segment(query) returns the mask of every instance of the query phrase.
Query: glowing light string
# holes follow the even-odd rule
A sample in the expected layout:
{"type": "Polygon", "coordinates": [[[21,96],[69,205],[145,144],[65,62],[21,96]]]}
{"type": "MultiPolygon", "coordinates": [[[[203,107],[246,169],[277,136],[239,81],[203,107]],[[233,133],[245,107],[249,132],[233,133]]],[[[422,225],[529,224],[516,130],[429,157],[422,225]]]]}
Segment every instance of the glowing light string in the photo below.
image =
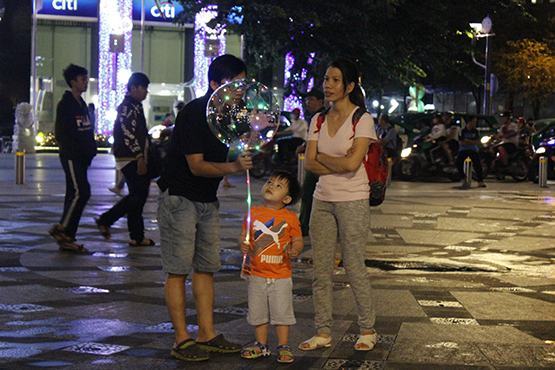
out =
{"type": "Polygon", "coordinates": [[[220,55],[224,54],[226,50],[225,39],[225,29],[222,27],[211,28],[207,25],[217,14],[217,6],[208,6],[195,15],[194,56],[194,67],[195,79],[194,88],[196,96],[201,96],[205,94],[208,88],[209,82],[207,76],[209,66],[213,59],[220,55]]]}
{"type": "MultiPolygon", "coordinates": [[[[295,62],[295,57],[291,52],[287,52],[285,59],[284,82],[284,86],[290,84],[293,88],[291,94],[284,97],[284,111],[291,111],[296,108],[301,109],[301,117],[303,116],[302,101],[302,97],[298,93],[295,88],[298,83],[304,81],[307,75],[307,70],[303,68],[300,74],[298,73],[292,74],[291,71],[295,62]]],[[[312,77],[307,84],[307,91],[310,91],[314,85],[314,80],[312,77]]],[[[312,64],[316,53],[310,53],[307,63],[310,65],[312,64]]]]}
{"type": "Polygon", "coordinates": [[[132,26],[132,12],[133,0],[100,0],[99,10],[99,94],[98,121],[96,127],[96,132],[107,135],[111,134],[117,113],[116,109],[123,99],[126,92],[126,84],[131,72],[131,56],[132,26]],[[123,43],[121,52],[110,51],[110,35],[121,35],[123,43]]]}

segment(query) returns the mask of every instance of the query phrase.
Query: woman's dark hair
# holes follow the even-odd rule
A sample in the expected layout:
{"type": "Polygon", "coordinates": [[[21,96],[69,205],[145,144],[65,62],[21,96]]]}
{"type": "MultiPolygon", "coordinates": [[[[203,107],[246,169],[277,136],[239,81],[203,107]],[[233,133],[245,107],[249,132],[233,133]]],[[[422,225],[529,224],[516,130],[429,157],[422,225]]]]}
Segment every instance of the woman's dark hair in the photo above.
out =
{"type": "Polygon", "coordinates": [[[130,91],[132,86],[140,86],[146,88],[147,88],[150,83],[150,81],[146,74],[139,72],[134,72],[130,77],[127,84],[127,91],[130,91]]]}
{"type": "Polygon", "coordinates": [[[246,65],[241,59],[234,56],[230,54],[224,54],[214,59],[210,65],[208,71],[208,78],[209,82],[214,81],[219,84],[224,80],[231,79],[235,77],[241,73],[247,71],[246,65]]]}
{"type": "Polygon", "coordinates": [[[68,86],[71,87],[71,85],[70,81],[75,80],[78,76],[83,75],[88,75],[88,72],[86,68],[73,64],[69,64],[63,71],[63,76],[68,86]]]}
{"type": "Polygon", "coordinates": [[[286,180],[288,185],[288,195],[292,198],[291,202],[287,206],[294,205],[299,199],[301,195],[301,187],[299,182],[296,176],[287,171],[278,170],[273,172],[270,176],[270,178],[274,178],[286,180]]]}
{"type": "Polygon", "coordinates": [[[349,98],[352,103],[366,110],[365,98],[361,87],[359,81],[361,76],[355,63],[347,59],[340,58],[334,61],[327,67],[331,67],[339,69],[341,71],[343,80],[344,88],[344,92],[347,88],[347,87],[351,82],[355,84],[353,91],[349,94],[349,98]]]}

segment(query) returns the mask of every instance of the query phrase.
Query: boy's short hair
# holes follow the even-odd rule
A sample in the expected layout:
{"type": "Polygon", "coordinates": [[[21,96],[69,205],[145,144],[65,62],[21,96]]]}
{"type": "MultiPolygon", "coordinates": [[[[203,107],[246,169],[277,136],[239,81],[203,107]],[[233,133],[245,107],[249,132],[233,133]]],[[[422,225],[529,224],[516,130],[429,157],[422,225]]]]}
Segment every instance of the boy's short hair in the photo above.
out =
{"type": "Polygon", "coordinates": [[[285,206],[294,205],[299,199],[301,195],[301,187],[296,177],[289,172],[281,170],[278,170],[273,172],[270,176],[270,178],[283,179],[287,181],[288,187],[288,194],[291,198],[291,202],[285,206]]]}
{"type": "Polygon", "coordinates": [[[132,86],[140,86],[146,88],[147,88],[150,83],[150,81],[146,74],[139,72],[134,72],[130,77],[127,84],[127,91],[131,91],[132,86]]]}
{"type": "Polygon", "coordinates": [[[86,68],[73,64],[69,64],[63,71],[63,76],[68,86],[71,87],[71,81],[76,79],[78,75],[88,75],[88,72],[86,68]]]}

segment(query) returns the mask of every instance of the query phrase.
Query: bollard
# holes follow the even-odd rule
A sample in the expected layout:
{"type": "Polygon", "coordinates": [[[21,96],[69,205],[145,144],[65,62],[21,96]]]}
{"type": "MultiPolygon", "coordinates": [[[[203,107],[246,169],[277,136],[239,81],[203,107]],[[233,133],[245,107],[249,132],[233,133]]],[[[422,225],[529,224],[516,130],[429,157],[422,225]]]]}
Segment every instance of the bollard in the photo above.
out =
{"type": "Polygon", "coordinates": [[[386,186],[389,187],[391,183],[392,179],[392,175],[393,159],[389,157],[387,158],[388,166],[388,173],[386,186]]]}
{"type": "Polygon", "coordinates": [[[298,154],[297,173],[297,178],[299,182],[299,183],[302,187],[304,180],[304,173],[305,175],[304,166],[304,162],[305,158],[304,153],[300,153],[298,154]]]}
{"type": "Polygon", "coordinates": [[[542,156],[539,159],[538,181],[539,186],[542,188],[547,188],[547,167],[548,161],[546,157],[542,156]]]}
{"type": "Polygon", "coordinates": [[[464,186],[469,188],[471,187],[472,179],[472,161],[470,157],[467,157],[464,161],[464,172],[465,176],[464,181],[464,186]]]}
{"type": "Polygon", "coordinates": [[[15,162],[16,182],[17,186],[25,183],[25,152],[23,151],[16,151],[15,162]]]}

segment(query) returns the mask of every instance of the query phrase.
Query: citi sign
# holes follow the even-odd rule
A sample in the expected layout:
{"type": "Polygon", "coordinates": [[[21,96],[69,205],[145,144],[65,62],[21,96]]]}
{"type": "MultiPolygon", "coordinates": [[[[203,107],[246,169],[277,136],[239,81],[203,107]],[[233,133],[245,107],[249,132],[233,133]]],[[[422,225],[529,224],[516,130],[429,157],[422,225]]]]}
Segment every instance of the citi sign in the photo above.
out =
{"type": "Polygon", "coordinates": [[[160,8],[159,8],[155,5],[151,8],[150,12],[153,17],[158,18],[162,18],[171,19],[175,18],[175,8],[171,3],[167,2],[160,2],[160,8]]]}
{"type": "Polygon", "coordinates": [[[78,0],[52,0],[52,5],[53,9],[58,10],[62,10],[77,11],[78,9],[78,0]]]}

